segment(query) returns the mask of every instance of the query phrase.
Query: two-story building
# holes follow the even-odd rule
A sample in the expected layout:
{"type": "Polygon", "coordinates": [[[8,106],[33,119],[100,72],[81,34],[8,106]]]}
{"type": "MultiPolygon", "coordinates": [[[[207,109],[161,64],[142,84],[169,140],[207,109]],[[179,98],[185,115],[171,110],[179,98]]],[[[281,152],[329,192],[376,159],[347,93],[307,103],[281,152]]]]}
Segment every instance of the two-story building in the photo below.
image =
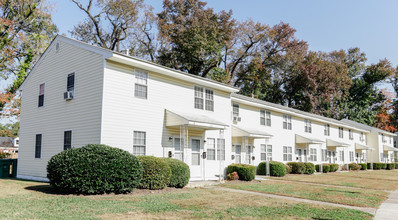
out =
{"type": "MultiPolygon", "coordinates": [[[[240,89],[208,79],[189,74],[146,61],[61,36],[57,36],[41,57],[21,86],[20,146],[18,170],[18,178],[46,180],[46,168],[48,160],[54,155],[64,150],[76,147],[81,147],[89,143],[108,145],[126,150],[135,155],[148,155],[177,158],[187,163],[191,170],[191,180],[215,179],[225,175],[225,168],[232,163],[244,163],[256,165],[262,161],[271,160],[286,162],[293,161],[309,161],[315,163],[337,163],[342,164],[371,161],[379,147],[372,140],[372,130],[358,125],[332,119],[236,94],[240,89]]],[[[388,136],[393,136],[387,132],[378,132],[388,136]]]]}

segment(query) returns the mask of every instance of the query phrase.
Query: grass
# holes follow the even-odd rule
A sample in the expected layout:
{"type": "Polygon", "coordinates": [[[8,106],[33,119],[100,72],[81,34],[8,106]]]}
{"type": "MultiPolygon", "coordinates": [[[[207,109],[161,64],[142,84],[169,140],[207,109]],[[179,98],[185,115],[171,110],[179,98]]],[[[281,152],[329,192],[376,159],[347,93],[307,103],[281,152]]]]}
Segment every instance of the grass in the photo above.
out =
{"type": "Polygon", "coordinates": [[[177,189],[166,191],[142,191],[138,190],[131,194],[117,195],[82,196],[72,195],[56,195],[48,184],[10,179],[0,179],[0,219],[106,219],[110,218],[115,219],[229,219],[349,219],[371,219],[372,215],[361,211],[309,204],[298,203],[292,201],[278,200],[261,196],[226,192],[208,189],[177,189]]]}
{"type": "MultiPolygon", "coordinates": [[[[244,190],[280,195],[295,197],[327,202],[349,205],[361,207],[369,207],[376,208],[388,197],[388,193],[383,191],[364,189],[340,188],[342,187],[325,186],[311,185],[298,182],[287,182],[272,180],[266,180],[258,183],[252,182],[237,182],[224,184],[223,186],[230,188],[244,190]]],[[[312,177],[316,177],[314,174],[312,177]]]]}
{"type": "Polygon", "coordinates": [[[398,190],[398,184],[396,183],[398,180],[398,170],[375,170],[373,171],[358,171],[330,173],[318,175],[288,175],[284,177],[278,179],[288,180],[302,182],[306,182],[333,185],[345,186],[381,190],[398,190]]]}

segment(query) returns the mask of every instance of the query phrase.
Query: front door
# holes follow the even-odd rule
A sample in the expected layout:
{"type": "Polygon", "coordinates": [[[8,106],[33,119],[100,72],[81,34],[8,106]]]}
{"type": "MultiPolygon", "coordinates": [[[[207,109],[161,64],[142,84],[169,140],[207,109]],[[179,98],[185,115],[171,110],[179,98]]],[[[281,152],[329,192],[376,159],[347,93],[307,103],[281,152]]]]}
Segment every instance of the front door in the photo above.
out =
{"type": "Polygon", "coordinates": [[[296,151],[296,159],[298,162],[302,162],[302,149],[297,148],[296,151]]]}
{"type": "Polygon", "coordinates": [[[235,163],[239,163],[237,164],[241,163],[241,145],[235,145],[235,163]]]}
{"type": "Polygon", "coordinates": [[[202,163],[203,163],[201,155],[201,140],[198,138],[192,138],[191,141],[191,177],[194,178],[202,178],[202,163]]]}

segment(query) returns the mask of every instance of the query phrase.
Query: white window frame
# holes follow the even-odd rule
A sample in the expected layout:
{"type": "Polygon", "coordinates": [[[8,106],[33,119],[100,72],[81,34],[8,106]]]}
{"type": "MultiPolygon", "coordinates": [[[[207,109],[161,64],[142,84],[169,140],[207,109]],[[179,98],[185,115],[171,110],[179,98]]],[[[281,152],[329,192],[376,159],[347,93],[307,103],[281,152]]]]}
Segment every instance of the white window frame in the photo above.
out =
{"type": "Polygon", "coordinates": [[[268,161],[272,161],[273,157],[272,149],[272,145],[266,144],[261,144],[260,146],[261,150],[260,159],[262,161],[267,161],[268,158],[268,161]]]}
{"type": "Polygon", "coordinates": [[[146,132],[144,131],[133,131],[133,155],[138,156],[145,156],[146,154],[146,138],[147,140],[146,132]],[[143,138],[137,139],[140,137],[136,136],[139,134],[144,134],[144,138],[142,139],[143,138]],[[142,141],[143,139],[143,143],[137,143],[138,141],[142,141]],[[142,154],[141,150],[142,148],[144,149],[142,154]],[[138,149],[140,149],[139,151],[138,153],[138,149]]]}
{"type": "Polygon", "coordinates": [[[315,148],[310,148],[310,161],[312,161],[316,162],[317,160],[317,149],[315,148]]]}
{"type": "Polygon", "coordinates": [[[143,70],[135,69],[134,72],[135,78],[135,82],[134,95],[136,98],[147,99],[148,97],[148,80],[149,74],[148,72],[143,70]],[[143,87],[146,90],[142,90],[143,87]],[[140,90],[138,89],[142,89],[140,90]]]}
{"type": "Polygon", "coordinates": [[[283,146],[283,161],[290,161],[288,162],[292,161],[293,157],[292,156],[292,147],[290,146],[283,146]]]}
{"type": "Polygon", "coordinates": [[[220,160],[220,157],[222,161],[225,161],[225,138],[217,138],[217,151],[216,156],[217,160],[220,160]],[[223,142],[223,144],[220,143],[223,142]]]}
{"type": "Polygon", "coordinates": [[[349,139],[352,140],[354,139],[354,133],[352,129],[349,129],[349,139]]]}
{"type": "Polygon", "coordinates": [[[283,129],[288,130],[292,130],[292,119],[291,115],[283,115],[283,129]]]}
{"type": "Polygon", "coordinates": [[[324,135],[326,136],[330,136],[330,125],[328,124],[324,124],[324,135]]]}
{"type": "Polygon", "coordinates": [[[364,142],[365,138],[364,140],[364,133],[362,132],[360,132],[359,140],[362,142],[364,142]]]}
{"type": "Polygon", "coordinates": [[[349,153],[350,158],[350,162],[354,162],[354,153],[355,152],[351,151],[349,153]]]}
{"type": "Polygon", "coordinates": [[[342,127],[338,127],[339,137],[340,138],[344,138],[344,128],[342,127]]]}
{"type": "Polygon", "coordinates": [[[216,160],[216,139],[214,138],[207,138],[206,144],[207,146],[207,160],[216,160]],[[210,153],[211,152],[213,153],[210,153]]]}
{"type": "Polygon", "coordinates": [[[304,119],[305,126],[304,127],[304,131],[307,133],[312,133],[312,125],[311,120],[307,119],[304,119]]]}
{"type": "Polygon", "coordinates": [[[239,108],[240,108],[239,104],[233,103],[232,106],[232,116],[235,117],[239,117],[239,108]]]}
{"type": "Polygon", "coordinates": [[[40,83],[39,85],[39,89],[38,102],[38,108],[43,107],[44,107],[45,101],[45,89],[46,91],[45,86],[46,88],[45,84],[47,83],[42,82],[44,83],[40,83]],[[40,107],[39,103],[40,105],[40,98],[42,95],[42,104],[40,107]],[[43,84],[43,92],[41,91],[41,87],[43,84]]]}
{"type": "Polygon", "coordinates": [[[214,111],[214,90],[209,89],[205,88],[205,110],[210,111],[214,111]]]}

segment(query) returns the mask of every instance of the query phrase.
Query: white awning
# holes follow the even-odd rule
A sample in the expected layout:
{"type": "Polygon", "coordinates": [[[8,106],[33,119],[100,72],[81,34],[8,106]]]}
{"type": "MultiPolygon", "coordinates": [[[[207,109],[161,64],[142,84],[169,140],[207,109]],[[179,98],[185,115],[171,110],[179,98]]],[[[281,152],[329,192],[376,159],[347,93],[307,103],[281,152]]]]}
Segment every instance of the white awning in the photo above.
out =
{"type": "Polygon", "coordinates": [[[369,146],[357,143],[355,143],[355,149],[362,150],[374,150],[374,148],[369,146]]]}
{"type": "Polygon", "coordinates": [[[318,139],[306,137],[299,135],[295,134],[296,144],[319,144],[324,143],[326,142],[318,139]]]}
{"type": "Polygon", "coordinates": [[[250,129],[248,128],[244,128],[232,125],[232,137],[244,137],[261,138],[269,138],[273,136],[265,132],[257,130],[250,129]]]}
{"type": "Polygon", "coordinates": [[[348,147],[351,145],[349,144],[348,144],[341,142],[336,141],[331,139],[327,139],[326,142],[326,146],[329,147],[348,147]]]}
{"type": "Polygon", "coordinates": [[[169,127],[184,125],[206,129],[209,130],[213,130],[224,129],[229,126],[226,124],[213,119],[207,116],[201,115],[196,115],[184,113],[178,113],[170,111],[166,109],[165,111],[166,113],[166,126],[169,127]]]}
{"type": "Polygon", "coordinates": [[[383,145],[383,150],[386,151],[398,151],[398,149],[387,145],[383,145]]]}

